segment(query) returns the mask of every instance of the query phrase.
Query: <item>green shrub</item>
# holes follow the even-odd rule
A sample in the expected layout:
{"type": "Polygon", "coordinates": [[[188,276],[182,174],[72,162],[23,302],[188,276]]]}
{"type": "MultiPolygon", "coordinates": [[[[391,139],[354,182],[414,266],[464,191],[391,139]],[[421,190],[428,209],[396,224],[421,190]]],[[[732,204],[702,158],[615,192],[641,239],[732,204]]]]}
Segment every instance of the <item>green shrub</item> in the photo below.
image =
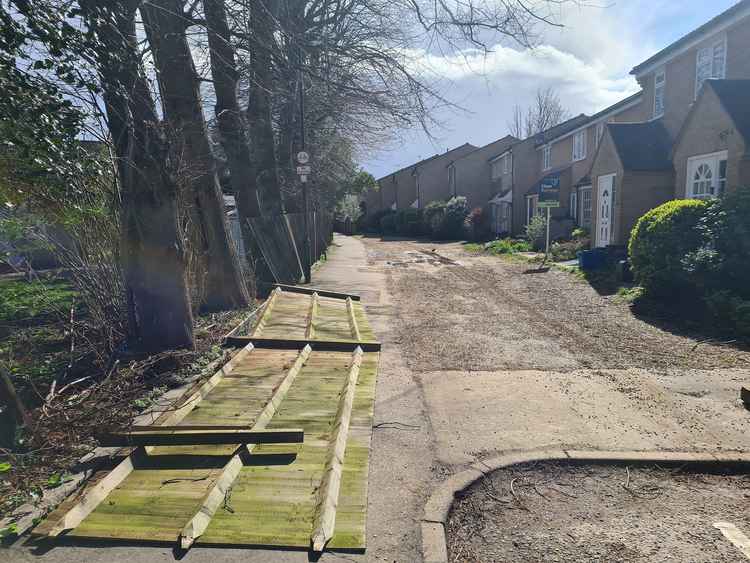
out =
{"type": "Polygon", "coordinates": [[[704,241],[701,247],[685,256],[683,264],[695,279],[695,283],[706,293],[726,289],[745,299],[750,299],[750,188],[739,188],[708,204],[705,213],[701,219],[698,228],[703,237],[704,241]]]}
{"type": "Polygon", "coordinates": [[[408,236],[417,236],[421,234],[421,229],[422,215],[421,210],[413,208],[408,208],[397,211],[395,219],[396,225],[396,232],[401,235],[408,236]]]}
{"type": "Polygon", "coordinates": [[[392,212],[383,216],[380,220],[380,231],[383,235],[392,234],[396,234],[396,214],[392,212]]]}
{"type": "Polygon", "coordinates": [[[731,332],[733,336],[735,336],[745,340],[750,339],[750,301],[749,301],[738,296],[729,290],[721,290],[710,293],[704,297],[704,300],[712,321],[715,325],[727,332],[731,332]]]}
{"type": "Polygon", "coordinates": [[[589,239],[589,231],[583,227],[579,227],[574,229],[570,237],[574,240],[589,239]]]}
{"type": "Polygon", "coordinates": [[[545,216],[540,215],[534,215],[526,226],[525,229],[526,238],[536,250],[543,247],[546,241],[546,227],[547,225],[545,216]]]}
{"type": "Polygon", "coordinates": [[[465,229],[470,240],[477,241],[482,241],[487,240],[490,236],[490,219],[488,215],[482,207],[475,207],[468,215],[465,220],[465,229]]]}
{"type": "Polygon", "coordinates": [[[429,233],[435,240],[450,240],[463,238],[464,234],[464,222],[468,212],[466,198],[462,196],[450,198],[447,202],[437,201],[432,202],[425,207],[423,214],[423,223],[425,232],[429,233]]]}
{"type": "Polygon", "coordinates": [[[550,254],[553,260],[558,262],[572,260],[576,258],[578,252],[583,249],[578,241],[566,241],[564,242],[553,242],[550,247],[550,254]]]}
{"type": "Polygon", "coordinates": [[[533,249],[530,243],[524,240],[519,240],[508,238],[496,240],[484,245],[484,250],[490,253],[498,255],[507,254],[514,254],[520,252],[529,252],[533,249]]]}
{"type": "Polygon", "coordinates": [[[706,202],[698,200],[673,200],[649,211],[640,218],[632,230],[628,248],[632,269],[636,281],[648,294],[676,297],[683,293],[695,291],[695,282],[684,262],[686,255],[697,251],[704,243],[704,236],[699,229],[699,224],[708,207],[706,202]]]}

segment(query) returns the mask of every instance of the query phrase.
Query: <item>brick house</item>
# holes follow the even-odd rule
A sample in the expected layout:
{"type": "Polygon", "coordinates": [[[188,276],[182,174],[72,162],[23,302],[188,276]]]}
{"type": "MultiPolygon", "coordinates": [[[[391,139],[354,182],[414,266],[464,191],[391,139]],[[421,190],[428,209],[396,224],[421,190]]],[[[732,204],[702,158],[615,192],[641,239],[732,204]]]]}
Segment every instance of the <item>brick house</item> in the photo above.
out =
{"type": "Polygon", "coordinates": [[[741,137],[742,108],[741,103],[750,94],[740,80],[750,78],[750,0],[744,0],[678,40],[637,66],[631,71],[643,89],[640,106],[632,113],[641,115],[629,125],[608,124],[594,162],[591,175],[594,188],[593,234],[595,246],[624,245],[635,222],[646,211],[672,198],[689,196],[687,176],[700,172],[704,176],[696,182],[712,182],[716,194],[726,180],[719,177],[730,173],[740,182],[740,171],[746,168],[746,158],[740,154],[740,139],[730,139],[729,128],[741,137]],[[726,79],[729,84],[725,87],[718,85],[726,79]],[[706,87],[714,79],[719,81],[706,87]]]}
{"type": "Polygon", "coordinates": [[[490,199],[495,195],[493,187],[492,170],[490,159],[499,153],[504,152],[520,140],[510,134],[502,138],[472,151],[449,162],[446,168],[451,196],[463,196],[467,198],[467,204],[470,209],[478,207],[486,208],[490,199]]]}
{"type": "Polygon", "coordinates": [[[676,176],[674,198],[705,198],[719,195],[728,189],[744,186],[750,187],[750,80],[708,80],[704,85],[675,142],[673,153],[673,160],[676,176]]]}
{"type": "Polygon", "coordinates": [[[398,170],[377,180],[378,189],[367,193],[365,200],[368,215],[386,209],[396,210],[410,208],[422,208],[431,201],[448,199],[452,195],[447,171],[447,167],[449,163],[477,149],[474,145],[466,143],[458,147],[420,161],[398,170]]]}

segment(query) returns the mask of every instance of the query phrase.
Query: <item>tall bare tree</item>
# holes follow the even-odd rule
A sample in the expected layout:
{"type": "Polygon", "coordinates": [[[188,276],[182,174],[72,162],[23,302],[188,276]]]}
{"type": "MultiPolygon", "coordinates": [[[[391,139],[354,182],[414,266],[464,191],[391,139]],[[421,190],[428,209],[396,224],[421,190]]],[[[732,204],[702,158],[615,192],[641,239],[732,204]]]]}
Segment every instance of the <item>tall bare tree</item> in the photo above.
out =
{"type": "Polygon", "coordinates": [[[170,150],[141,67],[135,28],[135,15],[139,2],[134,0],[113,3],[106,0],[79,0],[89,30],[97,34],[104,47],[96,54],[109,128],[117,161],[121,195],[121,257],[128,296],[130,337],[143,350],[151,351],[194,346],[192,312],[188,292],[184,248],[178,225],[177,189],[170,163],[170,150]]]}
{"type": "Polygon", "coordinates": [[[200,82],[185,31],[192,21],[184,12],[185,4],[184,0],[153,0],[142,4],[141,10],[147,37],[155,61],[164,114],[179,151],[187,165],[188,200],[199,235],[198,242],[203,247],[198,249],[205,279],[205,292],[202,305],[203,310],[223,310],[247,306],[249,299],[235,247],[231,240],[214,158],[209,140],[200,91],[200,82]]]}
{"type": "Polygon", "coordinates": [[[552,87],[544,89],[538,88],[533,103],[524,109],[519,105],[514,105],[512,118],[508,123],[508,128],[511,135],[523,139],[530,137],[557,125],[570,118],[571,114],[563,105],[557,93],[552,87]]]}

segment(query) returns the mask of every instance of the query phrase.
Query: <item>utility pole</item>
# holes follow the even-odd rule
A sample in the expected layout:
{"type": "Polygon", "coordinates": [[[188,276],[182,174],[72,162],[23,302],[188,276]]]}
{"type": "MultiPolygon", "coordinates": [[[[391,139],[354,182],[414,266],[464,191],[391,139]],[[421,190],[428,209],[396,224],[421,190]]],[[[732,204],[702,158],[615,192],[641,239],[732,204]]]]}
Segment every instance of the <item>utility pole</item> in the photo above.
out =
{"type": "Polygon", "coordinates": [[[311,262],[312,260],[310,248],[309,217],[309,205],[307,175],[305,172],[309,172],[309,156],[306,150],[305,125],[305,113],[304,90],[302,63],[302,52],[300,47],[299,52],[299,76],[298,80],[299,84],[300,110],[300,133],[301,151],[297,156],[297,161],[299,165],[297,169],[302,184],[303,200],[304,234],[303,263],[304,277],[305,283],[311,283],[311,262]]]}

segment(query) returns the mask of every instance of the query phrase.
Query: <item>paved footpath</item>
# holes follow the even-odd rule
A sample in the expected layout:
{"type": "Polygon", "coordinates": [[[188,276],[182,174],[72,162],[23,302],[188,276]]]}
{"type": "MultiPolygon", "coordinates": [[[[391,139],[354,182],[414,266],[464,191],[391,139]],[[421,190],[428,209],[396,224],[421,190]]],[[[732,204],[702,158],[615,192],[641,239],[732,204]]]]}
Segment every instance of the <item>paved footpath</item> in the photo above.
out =
{"type": "MultiPolygon", "coordinates": [[[[468,259],[459,245],[441,245],[438,251],[471,267],[460,270],[414,257],[437,246],[433,243],[389,242],[336,235],[329,257],[313,274],[315,287],[361,294],[371,325],[383,346],[377,387],[371,460],[368,518],[368,548],[365,555],[325,553],[320,561],[367,561],[416,562],[421,560],[421,521],[427,500],[442,482],[475,464],[515,452],[549,449],[612,450],[746,450],[750,448],[750,418],[740,406],[736,390],[749,373],[744,364],[731,369],[679,371],[638,368],[616,369],[582,365],[573,352],[580,339],[544,333],[522,296],[529,283],[524,276],[509,276],[507,283],[518,287],[501,287],[508,268],[500,260],[468,259]],[[495,269],[498,278],[490,283],[480,281],[495,269]],[[436,310],[434,317],[422,316],[427,307],[436,310]]],[[[175,560],[169,547],[97,546],[59,546],[40,556],[21,549],[14,551],[11,560],[108,562],[122,559],[132,563],[175,560]]],[[[184,561],[308,562],[307,552],[208,548],[197,546],[186,555],[184,561]]],[[[595,341],[589,338],[587,348],[595,347],[595,341]]]]}

